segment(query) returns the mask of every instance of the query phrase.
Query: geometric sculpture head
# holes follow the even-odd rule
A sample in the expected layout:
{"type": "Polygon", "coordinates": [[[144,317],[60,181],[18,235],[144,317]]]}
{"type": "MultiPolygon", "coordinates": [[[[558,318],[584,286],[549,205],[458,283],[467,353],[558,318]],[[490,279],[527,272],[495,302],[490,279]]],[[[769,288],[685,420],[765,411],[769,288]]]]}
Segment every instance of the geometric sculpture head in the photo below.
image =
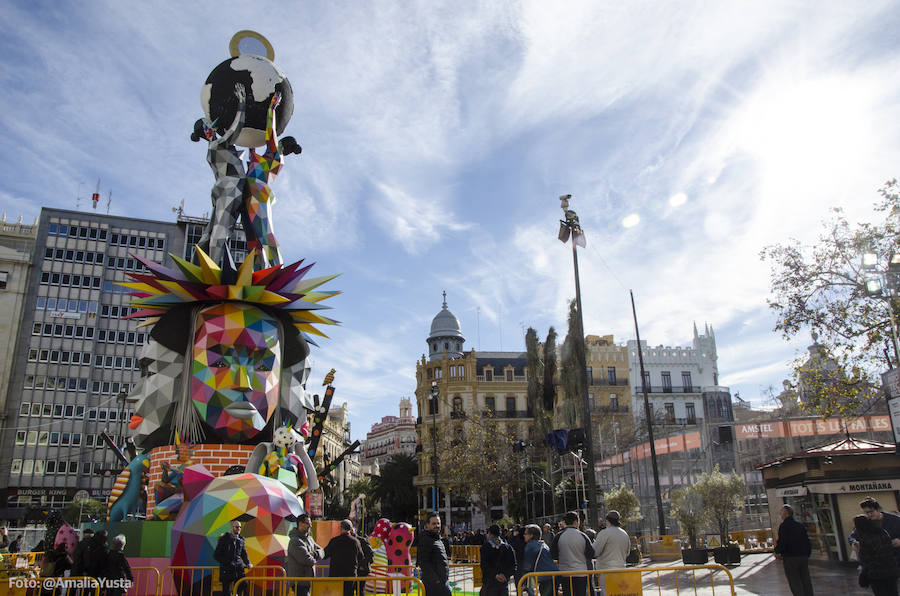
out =
{"type": "Polygon", "coordinates": [[[264,429],[278,407],[281,366],[281,325],[278,319],[251,303],[225,302],[203,308],[197,314],[192,352],[191,399],[199,417],[225,442],[240,442],[251,439],[264,429]]]}

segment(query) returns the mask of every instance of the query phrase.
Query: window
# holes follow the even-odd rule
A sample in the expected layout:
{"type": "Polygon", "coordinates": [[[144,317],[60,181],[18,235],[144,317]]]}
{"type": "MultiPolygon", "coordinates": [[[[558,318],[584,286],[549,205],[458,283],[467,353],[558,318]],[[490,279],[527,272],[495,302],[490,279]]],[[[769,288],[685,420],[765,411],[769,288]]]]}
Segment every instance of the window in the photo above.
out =
{"type": "Polygon", "coordinates": [[[485,410],[493,414],[495,413],[496,407],[495,401],[495,397],[491,396],[487,396],[485,399],[485,410]]]}
{"type": "Polygon", "coordinates": [[[22,473],[25,475],[29,475],[33,474],[34,468],[34,460],[30,459],[25,459],[22,463],[22,473]]]}
{"type": "Polygon", "coordinates": [[[56,474],[56,460],[47,460],[45,464],[45,474],[56,474]]]}
{"type": "Polygon", "coordinates": [[[11,463],[11,467],[10,472],[12,474],[17,474],[21,473],[22,467],[22,459],[13,459],[11,463]]]}
{"type": "Polygon", "coordinates": [[[36,475],[44,475],[44,460],[35,460],[34,462],[33,473],[36,475]]]}
{"type": "Polygon", "coordinates": [[[463,408],[463,404],[462,399],[460,396],[455,396],[453,399],[453,411],[456,412],[462,412],[463,408]]]}
{"type": "Polygon", "coordinates": [[[19,415],[22,416],[28,416],[30,412],[30,403],[28,402],[23,402],[20,406],[20,411],[19,415]]]}
{"type": "Polygon", "coordinates": [[[38,435],[38,446],[44,446],[48,445],[49,437],[49,431],[40,431],[38,435]]]}
{"type": "Polygon", "coordinates": [[[616,385],[617,380],[616,375],[616,367],[607,367],[607,380],[610,385],[616,385]]]}
{"type": "Polygon", "coordinates": [[[25,445],[26,439],[26,431],[17,431],[16,435],[15,444],[15,445],[20,446],[25,445]]]}
{"type": "Polygon", "coordinates": [[[507,369],[505,372],[506,381],[508,382],[512,382],[513,380],[513,375],[514,371],[511,369],[507,369]]]}
{"type": "Polygon", "coordinates": [[[686,418],[687,424],[696,424],[696,418],[695,407],[694,403],[686,403],[686,418]]]}
{"type": "Polygon", "coordinates": [[[668,371],[662,371],[661,374],[662,380],[663,392],[672,392],[671,373],[668,371]]]}
{"type": "Polygon", "coordinates": [[[52,445],[58,445],[59,443],[60,437],[60,433],[58,432],[52,432],[51,431],[49,444],[52,445]]]}
{"type": "Polygon", "coordinates": [[[609,398],[610,409],[614,411],[618,410],[618,406],[619,407],[617,394],[611,394],[610,393],[609,398]]]}
{"type": "Polygon", "coordinates": [[[9,273],[5,271],[0,271],[0,290],[6,289],[8,281],[9,273]]]}
{"type": "Polygon", "coordinates": [[[31,416],[34,417],[39,417],[41,414],[42,408],[42,404],[38,403],[32,403],[31,408],[31,416]]]}
{"type": "Polygon", "coordinates": [[[645,370],[643,377],[643,383],[646,388],[647,392],[652,391],[652,387],[650,377],[650,373],[646,371],[645,370]]]}
{"type": "Polygon", "coordinates": [[[682,380],[682,384],[684,387],[685,392],[693,392],[692,385],[691,373],[688,371],[682,371],[681,374],[682,380]]]}
{"type": "MultiPolygon", "coordinates": [[[[515,416],[516,406],[516,398],[512,396],[508,396],[506,399],[506,404],[507,416],[511,417],[515,416]]],[[[506,372],[511,372],[510,370],[506,372]]]]}
{"type": "Polygon", "coordinates": [[[485,381],[492,381],[493,379],[493,371],[490,369],[485,369],[484,371],[484,375],[485,381]]]}
{"type": "Polygon", "coordinates": [[[665,409],[666,421],[667,424],[675,424],[675,414],[674,403],[665,403],[664,405],[665,409]]]}

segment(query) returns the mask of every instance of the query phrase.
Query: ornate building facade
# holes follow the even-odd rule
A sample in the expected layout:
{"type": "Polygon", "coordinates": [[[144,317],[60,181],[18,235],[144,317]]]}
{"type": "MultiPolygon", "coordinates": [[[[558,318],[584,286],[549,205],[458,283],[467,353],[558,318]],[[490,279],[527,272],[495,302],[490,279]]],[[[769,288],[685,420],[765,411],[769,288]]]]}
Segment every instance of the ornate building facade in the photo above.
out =
{"type": "Polygon", "coordinates": [[[412,413],[412,406],[410,398],[401,398],[399,405],[399,416],[383,416],[380,422],[373,424],[367,435],[362,451],[361,465],[370,467],[373,473],[393,455],[397,454],[414,455],[417,441],[416,426],[416,420],[412,413]]]}

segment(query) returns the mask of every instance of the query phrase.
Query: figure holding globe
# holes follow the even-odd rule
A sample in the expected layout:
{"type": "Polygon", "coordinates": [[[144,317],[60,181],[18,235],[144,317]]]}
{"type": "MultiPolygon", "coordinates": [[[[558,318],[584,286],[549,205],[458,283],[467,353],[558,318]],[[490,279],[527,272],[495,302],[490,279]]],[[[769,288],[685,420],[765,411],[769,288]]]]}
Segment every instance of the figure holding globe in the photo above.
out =
{"type": "Polygon", "coordinates": [[[234,143],[241,133],[245,122],[246,94],[243,84],[234,83],[234,95],[238,104],[231,126],[218,137],[214,122],[209,126],[201,119],[195,123],[194,132],[191,136],[192,140],[198,141],[201,135],[209,142],[207,160],[215,176],[215,181],[211,194],[213,212],[208,224],[197,246],[208,254],[217,263],[222,263],[227,241],[243,204],[243,196],[245,181],[245,170],[241,155],[234,143]]]}

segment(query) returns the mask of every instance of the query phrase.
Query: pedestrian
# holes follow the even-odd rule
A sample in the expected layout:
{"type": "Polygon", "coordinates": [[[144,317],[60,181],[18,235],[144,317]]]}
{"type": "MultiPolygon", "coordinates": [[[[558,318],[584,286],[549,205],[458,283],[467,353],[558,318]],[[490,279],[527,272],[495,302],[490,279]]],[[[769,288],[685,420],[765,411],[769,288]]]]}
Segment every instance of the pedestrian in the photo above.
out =
{"type": "MultiPolygon", "coordinates": [[[[364,555],[359,541],[352,535],[353,525],[349,519],[344,519],[339,523],[340,534],[332,538],[324,549],[325,556],[330,558],[329,577],[356,577],[358,569],[363,565],[364,555]]],[[[344,581],[343,588],[343,596],[353,596],[356,589],[356,581],[344,581]]]]}
{"type": "MultiPolygon", "coordinates": [[[[309,515],[304,513],[298,517],[296,527],[289,532],[289,540],[286,570],[288,577],[315,577],[315,564],[325,556],[323,550],[308,533],[311,525],[309,515]]],[[[310,589],[310,581],[295,583],[293,587],[296,596],[308,596],[310,589]]]]}
{"type": "Polygon", "coordinates": [[[8,552],[8,547],[10,541],[8,535],[8,530],[6,526],[2,526],[0,529],[0,551],[8,552]]]}
{"type": "Polygon", "coordinates": [[[520,524],[515,524],[511,530],[507,540],[513,549],[517,566],[516,574],[514,577],[514,586],[517,586],[520,578],[527,571],[523,569],[521,564],[524,558],[524,550],[525,546],[524,529],[520,524]]]}
{"type": "Polygon", "coordinates": [[[883,519],[872,519],[865,515],[859,515],[854,518],[854,529],[855,547],[861,567],[859,584],[863,587],[871,587],[874,596],[897,596],[898,564],[893,552],[892,539],[883,526],[883,519]]]}
{"type": "MultiPolygon", "coordinates": [[[[351,532],[351,535],[358,540],[363,554],[362,558],[358,563],[356,576],[360,577],[366,577],[370,576],[371,566],[374,561],[374,553],[366,536],[358,536],[354,528],[351,532]]],[[[365,591],[365,583],[361,582],[357,584],[359,594],[362,595],[365,591]]]]}
{"type": "Polygon", "coordinates": [[[84,555],[84,563],[83,575],[89,576],[95,578],[100,578],[106,567],[108,555],[107,537],[108,535],[106,530],[98,530],[90,541],[87,549],[84,555]]]}
{"type": "Polygon", "coordinates": [[[76,577],[84,576],[85,570],[85,554],[89,548],[95,532],[89,528],[82,531],[82,538],[75,547],[72,557],[73,561],[71,572],[71,576],[76,577]]]}
{"type": "MultiPolygon", "coordinates": [[[[240,534],[243,525],[238,519],[231,522],[231,532],[226,532],[220,536],[214,554],[214,559],[219,563],[220,573],[220,579],[223,589],[223,594],[231,594],[234,583],[245,576],[245,568],[251,568],[244,539],[240,534]]],[[[246,594],[246,584],[241,584],[239,593],[246,594]]]]}
{"type": "Polygon", "coordinates": [[[441,526],[441,520],[439,514],[432,511],[427,517],[423,531],[419,532],[416,560],[416,565],[421,569],[421,580],[425,589],[425,596],[450,596],[449,575],[449,559],[443,543],[440,538],[441,526]]]}
{"type": "MultiPolygon", "coordinates": [[[[586,535],[578,529],[579,519],[578,513],[573,510],[565,514],[564,518],[560,523],[562,529],[555,537],[551,547],[551,555],[557,560],[560,571],[586,571],[592,569],[592,560],[594,556],[594,547],[586,535]]],[[[587,596],[587,575],[562,576],[561,583],[564,596],[587,596]]]]}
{"type": "Polygon", "coordinates": [[[548,523],[544,523],[542,529],[542,533],[543,539],[547,542],[552,542],[554,537],[554,533],[550,524],[548,523]]]}
{"type": "Polygon", "coordinates": [[[8,553],[19,553],[22,547],[22,542],[24,538],[24,534],[19,534],[8,546],[8,553]]]}
{"type": "Polygon", "coordinates": [[[71,568],[72,560],[66,552],[66,547],[64,543],[60,543],[55,549],[45,552],[41,562],[40,577],[61,577],[71,568]]]}
{"type": "MultiPolygon", "coordinates": [[[[880,522],[882,527],[887,533],[891,539],[892,552],[896,561],[900,566],[900,516],[890,513],[882,511],[880,504],[874,498],[868,497],[859,504],[864,514],[868,519],[880,522]]],[[[849,536],[849,541],[857,553],[858,548],[855,528],[849,536]]]]}
{"type": "Polygon", "coordinates": [[[481,557],[480,565],[482,573],[482,583],[481,596],[506,596],[508,592],[508,582],[516,573],[516,558],[513,548],[506,541],[501,538],[501,529],[497,524],[493,524],[487,530],[485,544],[480,547],[481,557]]]}
{"type": "Polygon", "coordinates": [[[784,571],[793,596],[813,596],[813,591],[809,569],[809,558],[811,554],[811,545],[805,525],[794,519],[794,512],[792,506],[784,504],[781,510],[782,522],[778,529],[778,539],[774,549],[775,557],[782,560],[784,571]]]}
{"type": "Polygon", "coordinates": [[[631,549],[631,542],[627,533],[621,526],[620,514],[615,510],[609,510],[605,518],[605,528],[598,533],[594,541],[593,546],[597,560],[595,569],[622,569],[626,567],[626,560],[631,549]]]}
{"type": "MultiPolygon", "coordinates": [[[[543,533],[539,526],[532,524],[525,526],[524,537],[525,544],[523,552],[522,564],[518,568],[520,577],[533,572],[552,572],[559,571],[559,567],[554,562],[549,548],[543,539],[543,533]]],[[[553,587],[553,578],[549,576],[540,576],[526,583],[526,590],[530,596],[535,596],[535,583],[539,589],[539,596],[556,596],[553,587]]]]}
{"type": "Polygon", "coordinates": [[[122,596],[128,591],[133,581],[133,575],[128,560],[124,554],[124,550],[126,543],[125,535],[119,534],[112,539],[111,547],[109,553],[105,570],[103,576],[106,580],[106,596],[122,596]]]}

